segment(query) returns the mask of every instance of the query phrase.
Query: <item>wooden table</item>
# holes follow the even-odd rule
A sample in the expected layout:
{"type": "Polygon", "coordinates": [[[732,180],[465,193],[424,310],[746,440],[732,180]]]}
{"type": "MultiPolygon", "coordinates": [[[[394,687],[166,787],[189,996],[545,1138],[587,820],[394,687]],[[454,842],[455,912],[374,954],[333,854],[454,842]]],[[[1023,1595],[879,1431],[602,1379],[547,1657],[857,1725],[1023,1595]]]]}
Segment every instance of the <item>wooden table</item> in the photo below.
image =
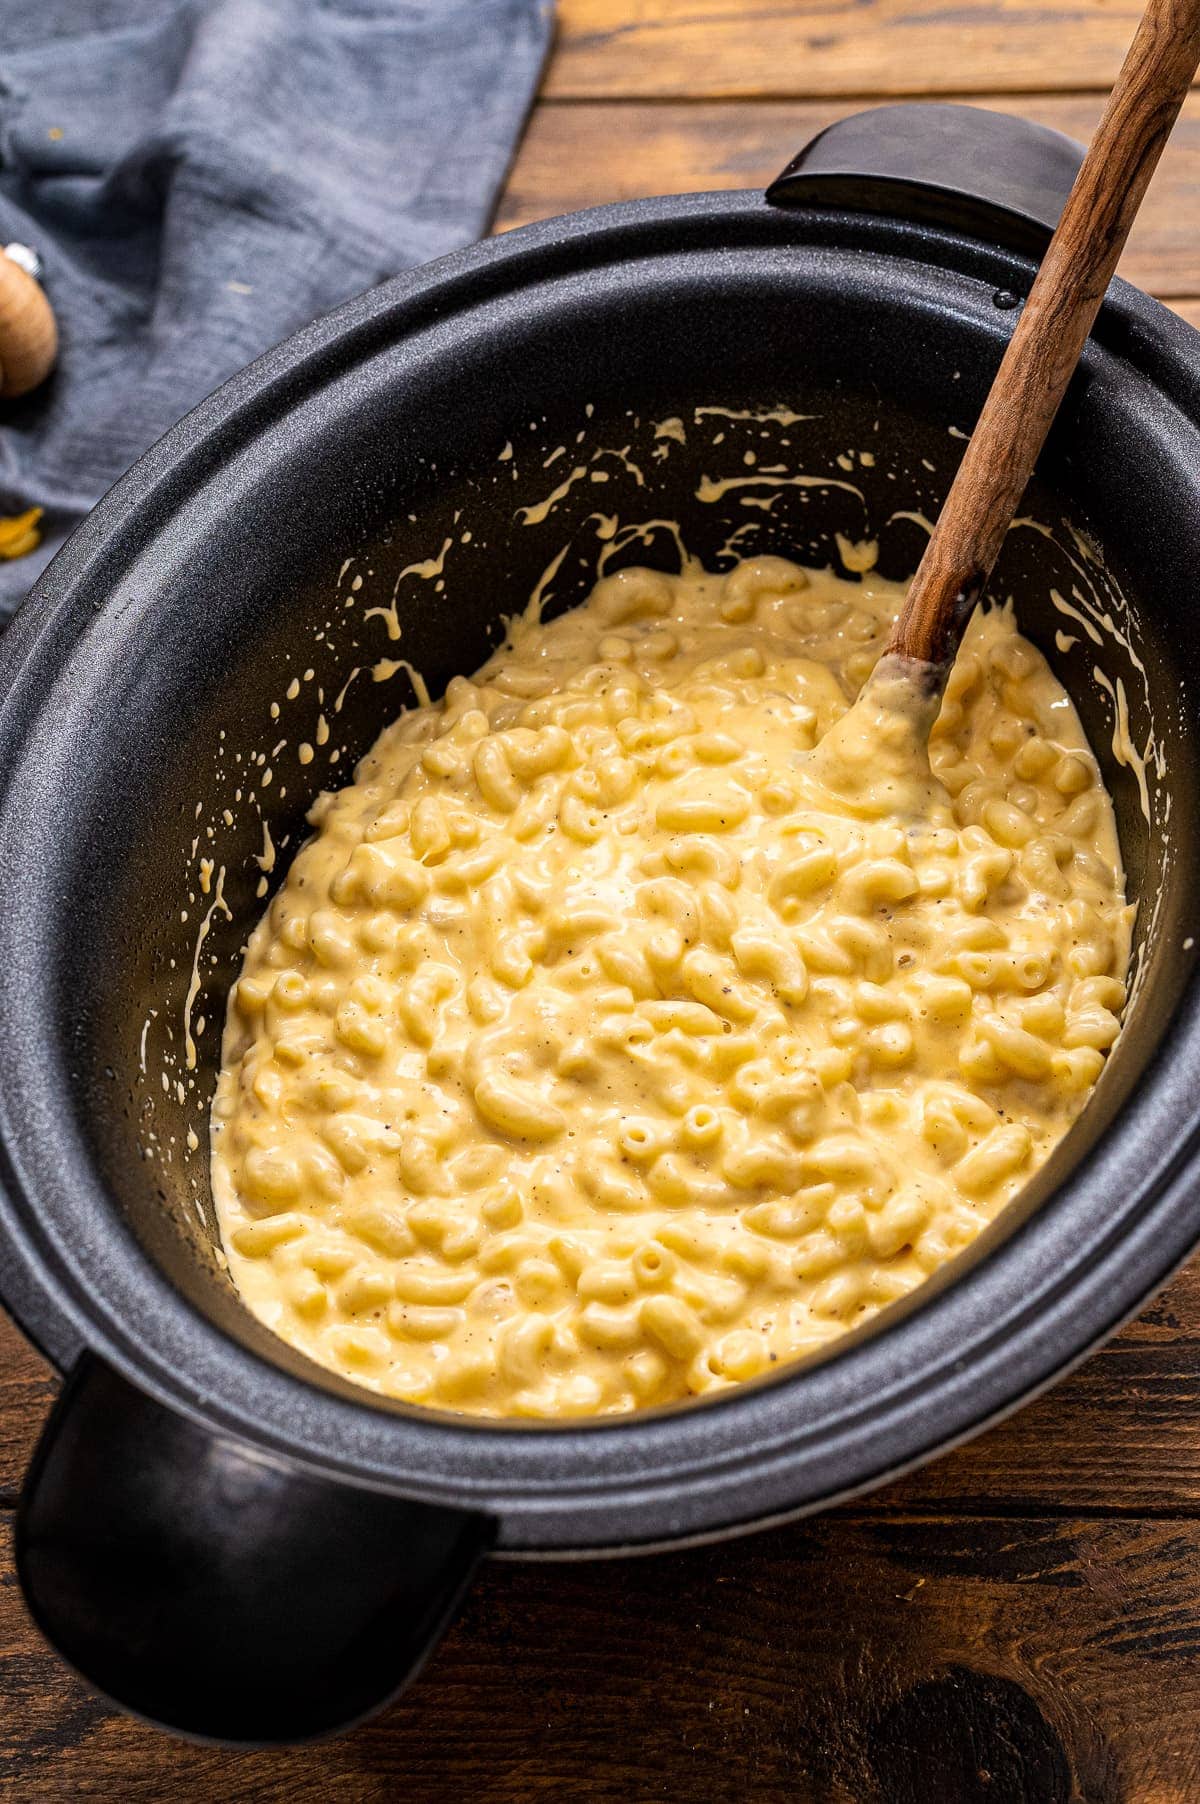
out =
{"type": "MultiPolygon", "coordinates": [[[[1197,1804],[1200,1788],[1200,1269],[1193,1265],[1142,1317],[1057,1390],[972,1445],[864,1502],[794,1526],[712,1549],[623,1563],[489,1567],[416,1690],[374,1722],[328,1746],[278,1753],[231,1753],[179,1744],[116,1714],[63,1669],[27,1623],[6,1552],[0,1600],[0,1798],[26,1800],[402,1799],[414,1804],[540,1800],[787,1800],[802,1804],[1197,1804]]],[[[560,0],[559,44],[500,212],[500,227],[606,200],[683,189],[761,184],[822,124],[879,96],[947,95],[1011,109],[1087,138],[1139,11],[1125,0],[1005,0],[741,0],[560,0]]],[[[1123,272],[1200,324],[1200,97],[1192,97],[1130,243],[1123,272]]],[[[0,1330],[0,1532],[7,1538],[21,1471],[56,1385],[11,1327],[0,1330]]]]}

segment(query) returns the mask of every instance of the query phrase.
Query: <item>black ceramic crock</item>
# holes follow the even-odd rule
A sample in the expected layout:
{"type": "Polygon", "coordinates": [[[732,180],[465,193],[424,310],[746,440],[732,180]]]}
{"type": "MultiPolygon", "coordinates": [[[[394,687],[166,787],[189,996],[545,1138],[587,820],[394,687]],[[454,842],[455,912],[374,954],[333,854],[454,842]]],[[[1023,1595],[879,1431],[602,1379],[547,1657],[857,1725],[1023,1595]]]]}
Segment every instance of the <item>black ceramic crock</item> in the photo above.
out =
{"type": "MultiPolygon", "coordinates": [[[[837,561],[838,535],[876,537],[882,569],[910,574],[1077,165],[1078,147],[1011,118],[966,108],[910,106],[859,115],[811,143],[765,196],[755,192],[649,200],[544,222],[382,286],[244,371],[162,439],[61,551],[0,647],[0,1291],[21,1324],[66,1377],[24,1487],[16,1545],[21,1585],[48,1638],[91,1682],[141,1715],[185,1732],[241,1742],[327,1733],[378,1706],[417,1670],[481,1556],[636,1550],[813,1511],[909,1468],[1011,1409],[1082,1356],[1157,1287],[1200,1238],[1197,802],[1200,613],[1200,337],[1143,294],[1115,283],[1027,500],[1031,524],[1013,529],[992,592],[1015,597],[1024,626],[1074,693],[1113,790],[1139,926],[1137,999],[1089,1109],[1023,1198],[947,1270],[834,1351],[712,1400],[623,1419],[558,1425],[483,1423],[372,1398],[278,1343],[242,1309],[214,1255],[204,1136],[225,997],[247,929],[302,833],[310,801],[411,697],[407,676],[362,668],[399,649],[436,690],[474,667],[548,567],[552,608],[580,599],[594,575],[610,516],[677,520],[693,549],[716,564],[741,548],[837,561]],[[1153,740],[1144,792],[1113,731],[1153,740]],[[365,604],[395,593],[400,648],[365,604]],[[705,503],[703,478],[755,477],[705,503]],[[819,482],[772,485],[765,472],[816,471],[819,482]]],[[[624,555],[669,567],[671,535],[651,525],[624,555]]]]}

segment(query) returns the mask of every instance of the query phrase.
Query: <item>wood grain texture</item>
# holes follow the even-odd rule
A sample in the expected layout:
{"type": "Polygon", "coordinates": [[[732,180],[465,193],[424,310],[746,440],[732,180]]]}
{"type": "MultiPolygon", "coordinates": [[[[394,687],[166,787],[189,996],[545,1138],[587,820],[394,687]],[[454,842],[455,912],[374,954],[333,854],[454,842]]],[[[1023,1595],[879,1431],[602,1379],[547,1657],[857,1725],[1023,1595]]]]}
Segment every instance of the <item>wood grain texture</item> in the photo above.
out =
{"type": "Polygon", "coordinates": [[[653,1799],[820,1804],[1190,1804],[1200,1795],[1200,1525],[1180,1519],[1141,1524],[982,1518],[956,1524],[899,1512],[882,1522],[847,1512],[729,1545],[632,1562],[485,1568],[460,1620],[414,1689],[376,1721],[333,1743],[294,1751],[233,1753],[176,1743],[112,1712],[40,1647],[12,1583],[0,1588],[0,1796],[27,1804],[79,1795],[131,1804],[160,1800],[420,1800],[422,1804],[526,1804],[539,1798],[617,1804],[653,1799]]]}
{"type": "Polygon", "coordinates": [[[57,1376],[0,1308],[0,1509],[12,1507],[42,1422],[58,1390],[57,1376]]]}
{"type": "Polygon", "coordinates": [[[864,95],[889,96],[944,93],[965,88],[1013,93],[1042,90],[1049,80],[1062,89],[1106,89],[1113,82],[1141,12],[1136,0],[1055,0],[1051,6],[1020,0],[960,0],[948,6],[937,0],[724,0],[559,0],[559,37],[544,89],[550,96],[571,98],[864,95]]]}
{"type": "Polygon", "coordinates": [[[1193,1261],[1142,1315],[1059,1384],[996,1427],[877,1494],[869,1506],[881,1509],[927,1507],[955,1512],[1044,1510],[1082,1513],[1200,1513],[1200,1262],[1193,1261]]]}
{"type": "MultiPolygon", "coordinates": [[[[518,154],[496,224],[503,230],[544,216],[608,202],[666,193],[766,186],[802,144],[836,119],[856,110],[865,102],[774,102],[671,106],[627,103],[538,107],[518,154]]],[[[1200,294],[1200,96],[1189,96],[1134,228],[1119,273],[1162,298],[1200,294]]],[[[1087,143],[1096,128],[1103,107],[1103,97],[1042,94],[1012,100],[996,94],[966,95],[956,92],[948,96],[995,110],[1009,110],[1087,143]]]]}

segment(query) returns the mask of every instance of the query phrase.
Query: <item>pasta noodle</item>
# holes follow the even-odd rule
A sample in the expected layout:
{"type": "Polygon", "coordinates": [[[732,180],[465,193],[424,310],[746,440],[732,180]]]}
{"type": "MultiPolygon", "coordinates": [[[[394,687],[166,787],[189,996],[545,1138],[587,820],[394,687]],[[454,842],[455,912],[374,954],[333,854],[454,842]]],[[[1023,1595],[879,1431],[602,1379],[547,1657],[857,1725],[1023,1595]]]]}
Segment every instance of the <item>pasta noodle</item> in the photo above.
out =
{"type": "Polygon", "coordinates": [[[903,598],[900,587],[761,558],[722,575],[625,570],[600,582],[586,605],[546,626],[520,619],[487,667],[396,721],[362,762],[352,785],[314,805],[314,831],[251,940],[231,1002],[212,1128],[214,1188],[231,1273],[250,1309],[312,1358],[379,1392],[471,1414],[544,1417],[629,1411],[739,1384],[819,1347],[916,1286],[975,1236],[1027,1181],[1077,1116],[1121,1027],[1131,923],[1110,802],[1070,701],[1005,609],[973,620],[933,730],[917,814],[904,804],[904,724],[882,719],[875,742],[831,732],[877,657],[903,598]]]}

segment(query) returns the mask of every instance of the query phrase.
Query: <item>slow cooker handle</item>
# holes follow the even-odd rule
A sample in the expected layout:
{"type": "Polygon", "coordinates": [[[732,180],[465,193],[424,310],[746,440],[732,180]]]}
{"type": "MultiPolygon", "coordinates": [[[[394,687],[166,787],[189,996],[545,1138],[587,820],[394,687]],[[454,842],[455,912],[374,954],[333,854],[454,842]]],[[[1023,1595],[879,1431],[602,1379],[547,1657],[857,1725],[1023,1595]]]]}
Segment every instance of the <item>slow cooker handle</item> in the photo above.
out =
{"type": "Polygon", "coordinates": [[[1061,133],[1005,113],[953,103],[904,103],[869,109],[839,120],[814,137],[766,190],[767,202],[778,207],[818,206],[896,216],[919,223],[938,225],[1039,257],[1053,231],[1083,157],[1083,146],[1061,133]]]}
{"type": "Polygon", "coordinates": [[[471,1574],[493,1539],[489,1519],[322,1479],[231,1437],[219,1436],[153,1400],[96,1357],[85,1354],[74,1369],[44,1429],[24,1487],[16,1524],[16,1568],[34,1620],[53,1645],[92,1684],[122,1706],[170,1730],[235,1744],[295,1742],[343,1728],[376,1709],[413,1677],[449,1621],[471,1574]]]}

